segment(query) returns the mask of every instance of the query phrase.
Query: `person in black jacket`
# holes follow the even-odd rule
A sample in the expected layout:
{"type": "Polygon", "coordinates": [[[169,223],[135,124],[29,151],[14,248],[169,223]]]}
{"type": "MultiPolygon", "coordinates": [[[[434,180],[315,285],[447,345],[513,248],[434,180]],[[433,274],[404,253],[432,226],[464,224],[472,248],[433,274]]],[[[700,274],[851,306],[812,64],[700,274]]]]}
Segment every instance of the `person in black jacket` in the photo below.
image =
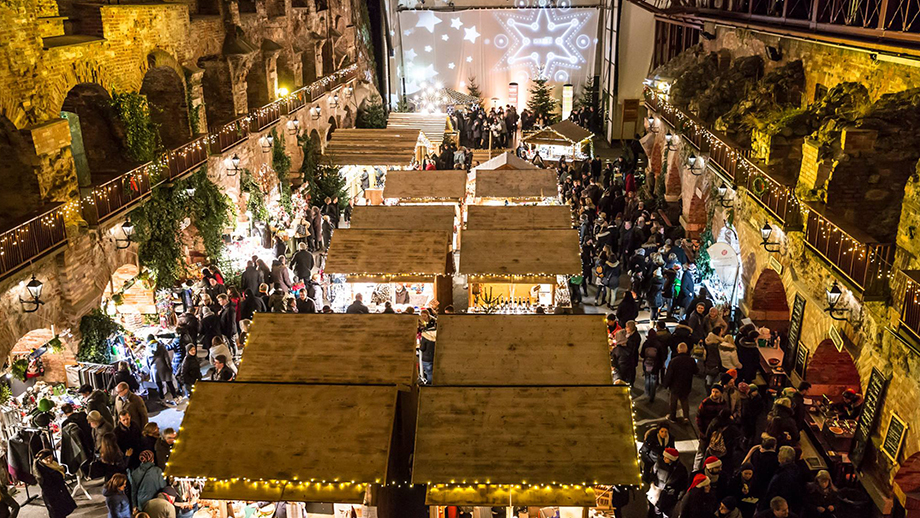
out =
{"type": "Polygon", "coordinates": [[[298,246],[298,250],[292,257],[290,265],[295,274],[300,281],[305,282],[312,278],[312,271],[315,261],[312,253],[308,251],[306,243],[302,243],[298,246]]]}
{"type": "Polygon", "coordinates": [[[109,397],[103,390],[94,390],[90,384],[84,384],[79,388],[79,392],[84,399],[84,405],[86,409],[87,415],[94,410],[98,412],[104,421],[114,427],[114,418],[109,408],[109,397]]]}
{"type": "Polygon", "coordinates": [[[75,423],[80,430],[80,440],[84,450],[90,458],[92,453],[95,449],[92,428],[89,423],[85,412],[75,412],[73,407],[70,403],[66,403],[61,406],[62,413],[67,417],[62,424],[61,429],[70,423],[75,423]]]}
{"type": "Polygon", "coordinates": [[[663,452],[668,448],[674,448],[674,438],[670,434],[668,423],[660,423],[648,430],[644,436],[643,443],[639,452],[642,463],[642,474],[644,482],[652,482],[655,465],[661,460],[663,452]]]}
{"type": "Polygon", "coordinates": [[[663,386],[669,389],[670,393],[669,400],[669,410],[668,419],[677,423],[677,403],[681,404],[683,411],[683,421],[689,420],[689,396],[692,389],[693,380],[698,371],[695,360],[688,353],[688,347],[686,343],[680,343],[677,347],[677,354],[672,358],[665,375],[663,386]]]}
{"type": "Polygon", "coordinates": [[[650,484],[650,488],[648,492],[649,508],[649,517],[670,517],[674,508],[681,498],[688,483],[688,473],[686,467],[680,462],[678,451],[672,447],[667,447],[662,453],[652,470],[650,484]]]}
{"type": "Polygon", "coordinates": [[[421,361],[422,373],[425,384],[431,384],[432,380],[436,333],[436,320],[432,318],[428,309],[422,309],[419,316],[419,324],[420,342],[419,349],[421,353],[421,361]]]}
{"type": "Polygon", "coordinates": [[[117,441],[119,447],[128,459],[128,468],[132,469],[136,467],[140,464],[139,456],[142,449],[143,442],[142,437],[142,431],[138,424],[132,422],[130,412],[124,409],[119,415],[119,422],[114,431],[117,441]]]}
{"type": "Polygon", "coordinates": [[[45,449],[37,453],[33,464],[33,468],[41,488],[42,497],[50,518],[64,518],[71,514],[77,507],[64,480],[64,468],[57,463],[51,450],[45,449]]]}
{"type": "Polygon", "coordinates": [[[703,474],[695,475],[687,492],[682,499],[679,518],[709,518],[714,516],[718,503],[712,490],[710,478],[703,474]]]}
{"type": "Polygon", "coordinates": [[[616,313],[618,322],[621,327],[626,327],[627,322],[638,318],[639,312],[639,306],[631,290],[627,290],[623,299],[618,306],[616,313]]]}
{"type": "Polygon", "coordinates": [[[231,350],[235,352],[235,342],[238,331],[235,308],[228,298],[224,293],[217,297],[221,308],[219,315],[219,326],[220,334],[225,337],[231,350]]]}
{"type": "Polygon", "coordinates": [[[197,349],[194,344],[190,344],[187,349],[187,353],[180,367],[178,376],[186,391],[187,395],[190,395],[194,384],[201,379],[201,371],[199,359],[197,357],[197,349]]]}
{"type": "Polygon", "coordinates": [[[664,369],[664,364],[667,357],[667,351],[666,347],[658,338],[657,332],[653,329],[650,329],[647,334],[647,338],[640,351],[640,356],[642,363],[645,382],[645,391],[649,404],[654,403],[657,391],[658,384],[664,369]]]}
{"type": "Polygon", "coordinates": [[[205,306],[201,308],[201,328],[200,332],[201,344],[204,349],[207,350],[211,347],[214,338],[221,335],[218,317],[209,307],[205,306]]]}
{"type": "Polygon", "coordinates": [[[240,315],[242,320],[251,320],[255,313],[264,313],[268,311],[262,299],[255,296],[253,291],[247,288],[243,293],[243,299],[240,304],[240,315]]]}
{"type": "Polygon", "coordinates": [[[770,502],[775,497],[783,497],[787,502],[791,512],[796,513],[800,512],[803,503],[804,489],[802,477],[795,462],[796,458],[795,450],[790,446],[780,446],[777,456],[779,465],[765,492],[764,496],[760,502],[760,510],[765,510],[770,502]]]}
{"type": "Polygon", "coordinates": [[[808,485],[808,491],[805,504],[806,516],[817,518],[835,518],[839,500],[836,487],[833,485],[830,474],[827,470],[822,470],[815,476],[815,482],[808,485]]]}
{"type": "Polygon", "coordinates": [[[297,313],[317,313],[316,305],[313,300],[309,298],[306,289],[301,289],[296,300],[297,313]]]}
{"type": "Polygon", "coordinates": [[[263,272],[258,269],[255,262],[253,260],[249,260],[246,267],[241,275],[241,289],[244,291],[248,289],[254,293],[258,291],[259,285],[265,281],[263,272]]]}

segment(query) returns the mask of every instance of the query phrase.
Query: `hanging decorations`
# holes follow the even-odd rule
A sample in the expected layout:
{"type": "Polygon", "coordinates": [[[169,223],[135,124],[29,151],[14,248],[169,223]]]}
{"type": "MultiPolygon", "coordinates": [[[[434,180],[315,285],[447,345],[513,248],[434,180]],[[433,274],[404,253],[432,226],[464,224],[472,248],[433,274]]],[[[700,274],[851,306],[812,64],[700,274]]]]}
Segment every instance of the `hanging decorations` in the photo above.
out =
{"type": "Polygon", "coordinates": [[[755,195],[759,197],[764,195],[767,191],[769,187],[767,180],[762,177],[758,175],[752,180],[751,185],[751,190],[755,195]]]}

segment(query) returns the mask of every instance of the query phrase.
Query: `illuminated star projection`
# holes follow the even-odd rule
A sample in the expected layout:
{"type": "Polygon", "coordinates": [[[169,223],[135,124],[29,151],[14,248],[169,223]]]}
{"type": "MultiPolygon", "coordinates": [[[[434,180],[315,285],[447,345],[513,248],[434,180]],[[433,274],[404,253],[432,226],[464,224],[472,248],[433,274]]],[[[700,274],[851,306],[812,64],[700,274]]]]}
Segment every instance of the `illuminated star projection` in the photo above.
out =
{"type": "Polygon", "coordinates": [[[416,25],[417,28],[425,28],[431,33],[435,33],[435,26],[443,22],[441,21],[434,12],[430,11],[423,11],[419,16],[418,22],[416,25]]]}
{"type": "Polygon", "coordinates": [[[494,47],[507,50],[494,68],[498,71],[528,67],[533,78],[541,74],[555,81],[568,81],[570,71],[578,70],[587,63],[584,52],[589,47],[583,43],[588,37],[580,32],[589,20],[592,14],[580,12],[563,12],[553,9],[530,9],[512,13],[498,12],[493,14],[506,32],[494,37],[494,47]]]}

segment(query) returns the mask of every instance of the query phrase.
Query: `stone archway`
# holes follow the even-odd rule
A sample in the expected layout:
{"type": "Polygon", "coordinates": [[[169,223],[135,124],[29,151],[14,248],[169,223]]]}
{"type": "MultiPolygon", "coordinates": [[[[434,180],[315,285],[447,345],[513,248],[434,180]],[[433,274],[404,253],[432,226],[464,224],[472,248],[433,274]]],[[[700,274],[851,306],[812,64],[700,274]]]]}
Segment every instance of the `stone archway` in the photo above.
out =
{"type": "Polygon", "coordinates": [[[814,395],[827,394],[832,397],[840,395],[847,387],[861,393],[860,384],[860,377],[854,361],[846,349],[838,351],[832,339],[824,339],[808,357],[806,367],[805,380],[813,385],[809,392],[814,395]]]}
{"type": "Polygon", "coordinates": [[[151,109],[151,117],[154,122],[159,125],[160,136],[165,147],[171,149],[178,147],[190,140],[191,134],[189,122],[188,107],[184,81],[174,69],[168,66],[156,66],[149,69],[144,77],[140,93],[146,96],[151,109]]]}
{"type": "Polygon", "coordinates": [[[288,57],[282,53],[278,57],[276,61],[277,79],[277,86],[279,90],[283,88],[290,92],[294,92],[300,85],[293,66],[288,57]]]}
{"type": "Polygon", "coordinates": [[[103,297],[112,301],[115,305],[115,311],[130,325],[142,325],[142,314],[156,314],[156,309],[153,289],[147,287],[142,280],[137,278],[141,270],[134,264],[124,264],[115,270],[111,275],[110,282],[106,287],[103,297]]]}
{"type": "Polygon", "coordinates": [[[777,330],[787,328],[790,316],[786,291],[781,278],[777,272],[771,269],[763,269],[753,289],[749,317],[759,325],[765,325],[777,330]]]}
{"type": "Polygon", "coordinates": [[[327,130],[326,137],[326,141],[331,140],[334,132],[338,126],[335,117],[330,116],[327,122],[328,122],[329,126],[327,130]]]}
{"type": "Polygon", "coordinates": [[[270,97],[268,86],[268,78],[265,67],[265,63],[260,60],[253,64],[246,76],[247,88],[247,104],[250,112],[257,110],[270,102],[270,97]]]}
{"type": "MultiPolygon", "coordinates": [[[[27,388],[33,386],[38,380],[53,384],[66,382],[66,374],[64,364],[73,359],[73,353],[66,347],[71,344],[64,343],[64,349],[59,352],[47,350],[39,357],[44,371],[41,375],[30,377],[24,382],[14,379],[10,380],[14,396],[20,394],[27,388]]],[[[33,329],[21,337],[15,344],[10,352],[11,356],[16,359],[28,359],[32,350],[41,348],[55,337],[55,333],[49,328],[33,329]]]]}
{"type": "Polygon", "coordinates": [[[23,216],[33,209],[41,204],[41,192],[38,179],[30,164],[28,147],[21,134],[7,118],[0,114],[0,172],[0,227],[4,227],[4,223],[23,216]]]}
{"type": "Polygon", "coordinates": [[[84,176],[88,173],[92,180],[107,179],[127,171],[135,165],[126,157],[124,145],[119,135],[124,135],[124,130],[116,120],[108,92],[100,85],[92,83],[82,83],[73,87],[68,93],[60,110],[63,116],[71,122],[71,143],[82,147],[84,161],[74,153],[78,177],[84,176]]]}

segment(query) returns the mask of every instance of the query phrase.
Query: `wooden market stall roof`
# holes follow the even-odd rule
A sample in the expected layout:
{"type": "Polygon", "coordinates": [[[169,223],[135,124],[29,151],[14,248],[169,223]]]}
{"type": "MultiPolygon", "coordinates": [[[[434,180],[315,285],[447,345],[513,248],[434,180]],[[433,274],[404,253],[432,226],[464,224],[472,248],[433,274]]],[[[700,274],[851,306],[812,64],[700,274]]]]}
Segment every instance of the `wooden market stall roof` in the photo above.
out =
{"type": "Polygon", "coordinates": [[[406,282],[413,279],[423,282],[426,277],[449,274],[448,267],[449,252],[452,236],[450,232],[434,230],[414,230],[410,231],[394,230],[340,229],[334,232],[325,267],[325,273],[350,275],[370,279],[380,276],[389,275],[398,276],[406,282]]]}
{"type": "Polygon", "coordinates": [[[457,210],[455,205],[436,205],[427,204],[423,205],[375,206],[358,206],[354,207],[350,228],[355,229],[405,230],[437,230],[453,232],[457,210]]]}
{"type": "Polygon", "coordinates": [[[412,385],[414,380],[417,316],[411,315],[297,314],[257,313],[254,318],[237,378],[238,381],[302,383],[388,384],[412,385]]]}
{"type": "Polygon", "coordinates": [[[383,198],[412,199],[426,199],[460,201],[466,196],[467,171],[457,170],[439,170],[417,171],[392,170],[387,172],[383,195],[383,198]]]}
{"type": "Polygon", "coordinates": [[[382,166],[395,167],[408,166],[413,159],[420,135],[419,130],[407,129],[343,129],[334,130],[331,140],[326,145],[324,155],[328,156],[339,166],[357,165],[364,166],[382,166]]]}
{"type": "Polygon", "coordinates": [[[553,125],[538,131],[524,138],[523,142],[530,144],[572,146],[583,142],[589,140],[593,137],[593,133],[571,121],[566,120],[553,125]]]}
{"type": "Polygon", "coordinates": [[[448,123],[449,119],[446,113],[437,114],[392,112],[388,115],[387,122],[387,129],[412,130],[418,130],[425,134],[425,135],[433,145],[440,145],[444,138],[444,134],[448,129],[448,123]]]}
{"type": "Polygon", "coordinates": [[[477,170],[475,182],[475,196],[487,198],[533,198],[556,197],[558,193],[557,177],[555,172],[545,169],[527,169],[525,170],[477,170]]]}
{"type": "Polygon", "coordinates": [[[512,152],[506,151],[496,156],[474,168],[478,171],[491,170],[498,170],[531,169],[535,166],[532,163],[517,156],[512,152]]]}
{"type": "Polygon", "coordinates": [[[166,470],[167,476],[214,479],[207,482],[201,497],[210,499],[361,503],[364,499],[366,485],[386,480],[397,395],[396,386],[314,385],[230,382],[200,382],[195,387],[166,470]]]}
{"type": "Polygon", "coordinates": [[[470,230],[510,230],[571,229],[573,225],[571,208],[566,205],[537,205],[515,206],[471,205],[468,209],[466,228],[470,230]]]}
{"type": "Polygon", "coordinates": [[[581,261],[577,230],[465,230],[463,234],[463,245],[460,257],[459,272],[466,275],[501,276],[540,276],[573,275],[581,272],[581,261]]]}
{"type": "Polygon", "coordinates": [[[558,385],[597,385],[612,384],[606,323],[593,315],[443,315],[438,320],[433,379],[437,386],[509,386],[558,385]]]}
{"type": "Polygon", "coordinates": [[[426,501],[430,505],[509,505],[508,484],[520,484],[522,488],[511,488],[513,505],[568,505],[595,506],[594,485],[638,485],[640,481],[629,387],[606,385],[570,387],[422,387],[420,394],[412,483],[430,484],[426,501]],[[528,487],[533,484],[547,484],[551,487],[528,487]],[[437,484],[455,484],[441,487],[437,484]]]}

